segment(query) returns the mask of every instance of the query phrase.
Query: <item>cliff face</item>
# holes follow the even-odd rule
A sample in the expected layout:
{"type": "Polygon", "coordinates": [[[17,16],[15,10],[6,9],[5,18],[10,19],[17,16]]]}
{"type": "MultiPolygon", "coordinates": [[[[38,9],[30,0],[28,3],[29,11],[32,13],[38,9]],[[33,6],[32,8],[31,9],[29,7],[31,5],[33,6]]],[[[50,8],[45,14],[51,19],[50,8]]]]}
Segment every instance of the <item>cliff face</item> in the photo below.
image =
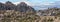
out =
{"type": "Polygon", "coordinates": [[[7,1],[5,4],[6,6],[6,10],[15,10],[16,8],[16,6],[11,2],[7,1]]]}
{"type": "Polygon", "coordinates": [[[31,11],[35,11],[34,10],[31,6],[29,6],[24,2],[22,2],[16,6],[18,7],[17,10],[19,10],[21,12],[31,11]]]}
{"type": "Polygon", "coordinates": [[[5,3],[0,3],[0,10],[16,10],[21,12],[32,11],[34,12],[35,11],[32,7],[27,5],[25,2],[21,2],[20,4],[16,5],[15,5],[12,3],[8,1],[4,4],[5,3]]]}
{"type": "Polygon", "coordinates": [[[16,8],[16,6],[12,3],[8,1],[4,4],[5,3],[0,3],[0,10],[12,10],[16,8]]]}
{"type": "Polygon", "coordinates": [[[0,10],[5,10],[5,4],[1,3],[0,4],[0,10]]]}

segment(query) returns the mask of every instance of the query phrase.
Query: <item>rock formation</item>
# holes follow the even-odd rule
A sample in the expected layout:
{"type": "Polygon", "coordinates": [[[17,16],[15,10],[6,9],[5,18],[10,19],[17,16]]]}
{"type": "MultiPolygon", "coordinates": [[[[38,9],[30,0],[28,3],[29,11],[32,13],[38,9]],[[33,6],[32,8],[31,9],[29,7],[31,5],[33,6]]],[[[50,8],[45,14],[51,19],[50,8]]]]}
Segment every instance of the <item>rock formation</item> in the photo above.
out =
{"type": "Polygon", "coordinates": [[[21,4],[16,5],[15,6],[12,2],[8,1],[4,4],[5,3],[0,3],[0,10],[14,10],[22,12],[26,12],[29,11],[27,12],[31,11],[34,12],[35,11],[32,7],[28,5],[24,2],[19,3],[21,4]]]}

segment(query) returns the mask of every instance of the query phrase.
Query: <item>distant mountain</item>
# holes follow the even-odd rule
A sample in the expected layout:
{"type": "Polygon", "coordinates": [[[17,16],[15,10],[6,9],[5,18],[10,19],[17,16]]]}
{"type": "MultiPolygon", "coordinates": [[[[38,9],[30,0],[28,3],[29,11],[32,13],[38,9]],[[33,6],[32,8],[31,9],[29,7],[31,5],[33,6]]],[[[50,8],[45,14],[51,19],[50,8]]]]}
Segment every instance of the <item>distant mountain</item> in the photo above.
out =
{"type": "Polygon", "coordinates": [[[37,15],[44,16],[44,15],[47,16],[56,16],[58,12],[59,13],[60,12],[60,8],[55,8],[57,7],[53,8],[49,8],[46,10],[39,10],[37,14],[37,15]]]}
{"type": "Polygon", "coordinates": [[[0,10],[14,10],[22,12],[28,12],[26,11],[31,12],[29,11],[35,12],[35,9],[28,5],[24,2],[19,3],[21,4],[16,5],[15,6],[12,2],[8,1],[4,4],[5,3],[0,3],[0,10]]]}
{"type": "MultiPolygon", "coordinates": [[[[53,3],[48,3],[52,5],[35,5],[35,6],[33,6],[34,8],[36,7],[36,8],[38,8],[38,10],[42,10],[43,9],[44,10],[45,8],[47,9],[47,8],[54,8],[54,7],[60,8],[60,1],[57,1],[53,3]]],[[[36,10],[37,10],[37,9],[36,10]]]]}
{"type": "Polygon", "coordinates": [[[12,2],[8,1],[4,4],[6,5],[6,10],[15,10],[16,8],[16,4],[15,6],[12,2]]]}
{"type": "Polygon", "coordinates": [[[0,4],[0,10],[5,10],[6,7],[5,4],[1,3],[0,4]]]}
{"type": "Polygon", "coordinates": [[[30,6],[29,6],[24,2],[22,2],[16,6],[19,8],[16,9],[22,12],[30,11],[34,11],[34,9],[30,6]]]}

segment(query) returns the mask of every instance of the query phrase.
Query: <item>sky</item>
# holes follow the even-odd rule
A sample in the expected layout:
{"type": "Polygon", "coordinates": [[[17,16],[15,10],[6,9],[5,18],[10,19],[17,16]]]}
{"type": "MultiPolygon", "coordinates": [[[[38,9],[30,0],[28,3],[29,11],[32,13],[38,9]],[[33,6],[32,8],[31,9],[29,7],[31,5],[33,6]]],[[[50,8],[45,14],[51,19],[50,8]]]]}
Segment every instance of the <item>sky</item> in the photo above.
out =
{"type": "MultiPolygon", "coordinates": [[[[24,2],[31,6],[35,6],[46,5],[56,5],[54,4],[56,1],[60,1],[60,0],[0,0],[0,2],[5,3],[7,1],[9,1],[15,4],[19,4],[20,2],[24,2]]],[[[37,9],[41,9],[39,8],[34,8],[37,9]]]]}
{"type": "Polygon", "coordinates": [[[31,6],[38,5],[51,5],[48,3],[53,3],[57,1],[60,1],[60,0],[0,0],[0,2],[3,2],[10,1],[16,4],[18,4],[20,2],[26,2],[28,4],[33,5],[31,6]]]}

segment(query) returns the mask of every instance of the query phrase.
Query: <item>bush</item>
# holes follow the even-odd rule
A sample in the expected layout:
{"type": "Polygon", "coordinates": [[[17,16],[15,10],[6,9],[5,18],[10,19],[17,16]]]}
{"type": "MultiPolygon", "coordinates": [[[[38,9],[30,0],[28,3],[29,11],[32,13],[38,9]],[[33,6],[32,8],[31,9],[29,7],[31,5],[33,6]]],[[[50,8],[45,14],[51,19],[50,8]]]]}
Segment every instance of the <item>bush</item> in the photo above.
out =
{"type": "Polygon", "coordinates": [[[27,14],[22,15],[24,14],[21,15],[21,12],[17,11],[11,11],[13,10],[10,11],[8,10],[4,12],[4,15],[3,20],[0,21],[7,22],[39,22],[40,18],[41,17],[37,15],[33,15],[31,14],[32,15],[29,14],[25,15],[27,14]]]}
{"type": "Polygon", "coordinates": [[[46,18],[41,21],[44,22],[53,22],[54,20],[50,18],[48,19],[45,17],[46,18]]]}

